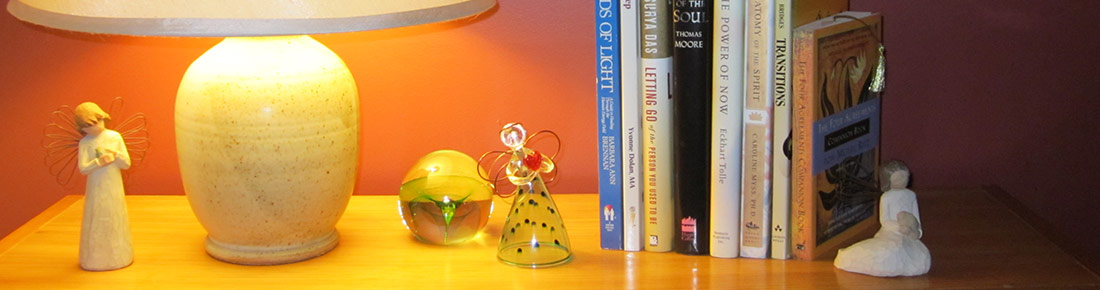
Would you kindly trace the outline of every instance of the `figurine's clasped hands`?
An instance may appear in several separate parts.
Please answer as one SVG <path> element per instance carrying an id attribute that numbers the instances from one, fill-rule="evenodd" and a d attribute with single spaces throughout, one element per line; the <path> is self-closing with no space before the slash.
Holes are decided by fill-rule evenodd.
<path id="1" fill-rule="evenodd" d="M 112 151 L 108 151 L 98 158 L 98 161 L 101 166 L 104 165 L 110 164 L 116 160 L 116 153 Z"/>

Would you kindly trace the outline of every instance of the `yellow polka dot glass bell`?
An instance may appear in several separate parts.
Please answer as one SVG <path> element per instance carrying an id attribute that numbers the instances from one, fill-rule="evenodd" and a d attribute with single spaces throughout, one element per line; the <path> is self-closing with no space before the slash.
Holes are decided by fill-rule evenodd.
<path id="1" fill-rule="evenodd" d="M 513 194 L 515 198 L 509 210 L 499 243 L 497 257 L 501 262 L 515 266 L 536 268 L 555 266 L 568 263 L 573 257 L 567 232 L 558 208 L 546 187 L 545 182 L 541 174 L 554 172 L 554 164 L 552 159 L 525 146 L 527 135 L 521 124 L 514 123 L 505 126 L 501 132 L 501 140 L 511 149 L 506 153 L 509 160 L 504 169 L 508 179 L 515 187 Z"/>

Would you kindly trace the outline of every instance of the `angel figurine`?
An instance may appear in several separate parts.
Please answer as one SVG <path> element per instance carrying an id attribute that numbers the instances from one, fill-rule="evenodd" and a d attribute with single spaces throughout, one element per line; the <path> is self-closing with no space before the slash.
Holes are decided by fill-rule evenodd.
<path id="1" fill-rule="evenodd" d="M 920 222 L 920 215 L 915 193 L 907 188 L 910 174 L 906 165 L 900 161 L 890 161 L 882 167 L 880 180 L 885 191 L 880 198 L 879 213 L 880 229 L 873 238 L 862 241 L 839 251 L 833 265 L 838 268 L 847 271 L 882 277 L 923 275 L 929 271 L 931 263 L 930 251 L 920 240 L 923 233 Z"/>
<path id="2" fill-rule="evenodd" d="M 110 116 L 95 104 L 90 102 L 86 102 L 77 106 L 74 111 L 76 125 L 85 136 L 79 141 L 78 158 L 78 168 L 87 178 L 79 254 L 81 267 L 86 270 L 95 271 L 115 270 L 132 264 L 133 251 L 121 171 L 131 166 L 130 158 L 120 133 L 105 128 Z"/>
<path id="3" fill-rule="evenodd" d="M 143 157 L 147 144 L 144 115 L 138 114 L 125 120 L 122 124 L 129 138 L 124 138 L 124 134 L 108 128 L 107 123 L 112 117 L 93 102 L 85 102 L 70 110 L 66 106 L 53 113 L 60 121 L 69 120 L 69 124 L 55 122 L 47 125 L 47 163 L 59 184 L 66 185 L 72 175 L 72 170 L 77 170 L 87 177 L 79 253 L 80 268 L 90 271 L 104 271 L 124 268 L 133 262 L 133 249 L 126 206 L 122 170 L 130 168 L 133 162 L 127 147 L 127 143 L 138 145 L 139 158 Z M 121 107 L 120 99 L 111 108 Z M 70 169 L 60 169 L 58 165 L 68 165 Z"/>
<path id="4" fill-rule="evenodd" d="M 503 197 L 515 197 L 507 216 L 498 247 L 497 259 L 504 263 L 520 267 L 539 268 L 561 265 L 569 262 L 573 257 L 567 232 L 558 208 L 547 189 L 544 174 L 551 175 L 556 174 L 556 167 L 552 156 L 548 156 L 528 147 L 531 140 L 543 132 L 557 137 L 552 131 L 544 130 L 529 136 L 523 126 L 518 123 L 509 123 L 500 130 L 500 140 L 510 150 L 489 152 L 482 156 L 482 162 L 488 156 L 497 154 L 496 160 L 507 159 L 504 165 L 496 168 L 494 178 L 483 178 L 495 184 L 499 181 L 506 180 L 515 187 L 511 194 L 497 194 Z M 498 177 L 503 173 L 507 178 Z"/>

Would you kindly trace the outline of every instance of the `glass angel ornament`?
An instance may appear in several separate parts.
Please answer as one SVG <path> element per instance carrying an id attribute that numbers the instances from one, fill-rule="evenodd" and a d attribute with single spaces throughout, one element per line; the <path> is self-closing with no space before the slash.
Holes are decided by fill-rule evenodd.
<path id="1" fill-rule="evenodd" d="M 511 194 L 501 197 L 515 196 L 504 225 L 498 247 L 497 257 L 501 262 L 515 266 L 536 268 L 560 265 L 568 262 L 573 258 L 567 232 L 558 208 L 549 194 L 542 174 L 552 174 L 556 169 L 551 157 L 526 147 L 526 144 L 538 134 L 529 137 L 521 124 L 511 123 L 504 126 L 500 133 L 501 140 L 510 150 L 502 152 L 492 152 L 485 154 L 501 153 L 498 158 L 509 158 L 502 168 L 507 180 L 516 187 Z M 538 133 L 554 133 L 549 131 L 542 131 Z M 494 183 L 501 178 L 493 178 Z"/>
<path id="2" fill-rule="evenodd" d="M 67 185 L 75 169 L 87 176 L 79 252 L 79 261 L 82 269 L 90 271 L 107 271 L 129 266 L 133 260 L 133 249 L 125 198 L 122 170 L 130 168 L 133 163 L 123 134 L 107 127 L 110 115 L 94 103 L 85 102 L 72 109 L 64 107 L 54 112 L 54 116 L 65 125 L 54 123 L 47 125 L 46 135 L 47 163 L 59 184 Z M 145 146 L 144 116 L 139 114 L 122 122 L 128 134 L 137 135 L 133 143 L 139 145 L 139 159 L 144 153 Z M 121 101 L 116 101 L 112 108 L 121 107 Z M 57 166 L 68 166 L 67 170 Z"/>
<path id="3" fill-rule="evenodd" d="M 399 209 L 406 227 L 420 240 L 433 244 L 448 245 L 460 243 L 475 237 L 487 224 L 492 208 L 492 187 L 479 177 L 486 174 L 473 158 L 461 152 L 453 150 L 438 150 L 424 156 L 409 170 L 405 177 L 399 193 Z"/>

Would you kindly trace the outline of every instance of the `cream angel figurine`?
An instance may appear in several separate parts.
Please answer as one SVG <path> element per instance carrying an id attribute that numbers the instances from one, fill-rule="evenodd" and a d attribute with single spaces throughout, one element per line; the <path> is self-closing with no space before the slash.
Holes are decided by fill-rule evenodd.
<path id="1" fill-rule="evenodd" d="M 907 188 L 910 174 L 906 165 L 900 161 L 892 161 L 882 166 L 881 179 L 884 192 L 880 198 L 879 213 L 880 229 L 873 238 L 862 241 L 839 251 L 834 262 L 835 267 L 847 271 L 882 277 L 923 275 L 929 271 L 931 263 L 930 251 L 920 240 L 923 233 L 920 222 L 920 215 L 915 193 Z"/>
<path id="2" fill-rule="evenodd" d="M 79 140 L 77 166 L 82 174 L 87 175 L 87 179 L 79 253 L 80 267 L 90 271 L 102 271 L 118 269 L 130 265 L 133 260 L 133 250 L 121 170 L 131 167 L 131 160 L 124 141 L 119 132 L 104 127 L 110 116 L 94 103 L 85 102 L 73 109 L 75 125 L 79 132 L 85 136 Z"/>

